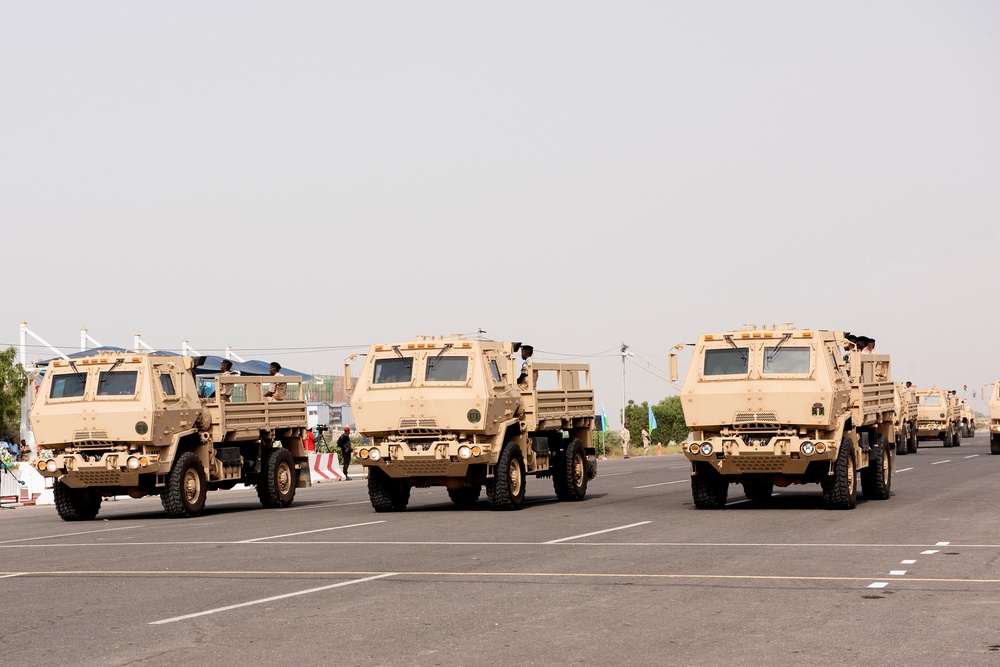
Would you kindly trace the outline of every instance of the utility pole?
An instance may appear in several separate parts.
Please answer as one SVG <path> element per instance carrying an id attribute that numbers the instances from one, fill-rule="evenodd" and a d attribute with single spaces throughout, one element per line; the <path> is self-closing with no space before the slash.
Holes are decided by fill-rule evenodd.
<path id="1" fill-rule="evenodd" d="M 624 342 L 623 342 L 620 349 L 622 358 L 622 389 L 623 403 L 621 415 L 622 424 L 624 429 L 625 423 L 625 410 L 627 405 L 626 396 L 626 357 L 635 355 L 629 350 L 628 345 Z"/>

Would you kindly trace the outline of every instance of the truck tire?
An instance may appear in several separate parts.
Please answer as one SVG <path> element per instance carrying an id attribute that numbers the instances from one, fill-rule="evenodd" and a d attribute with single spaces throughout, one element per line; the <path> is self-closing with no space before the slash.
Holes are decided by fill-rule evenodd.
<path id="1" fill-rule="evenodd" d="M 961 446 L 962 435 L 962 431 L 961 427 L 953 430 L 953 434 L 952 445 L 953 447 L 957 447 Z"/>
<path id="2" fill-rule="evenodd" d="M 744 494 L 752 503 L 759 504 L 764 503 L 770 499 L 772 495 L 774 486 L 773 482 L 768 480 L 760 480 L 756 481 L 748 482 L 743 483 Z"/>
<path id="3" fill-rule="evenodd" d="M 66 521 L 86 521 L 93 520 L 99 512 L 102 500 L 101 494 L 95 489 L 86 488 L 82 489 L 73 489 L 56 480 L 54 487 L 54 500 L 59 516 Z"/>
<path id="4" fill-rule="evenodd" d="M 496 465 L 493 479 L 487 479 L 487 493 L 491 510 L 503 511 L 520 509 L 525 496 L 525 469 L 520 449 L 515 442 L 509 442 L 504 446 Z"/>
<path id="5" fill-rule="evenodd" d="M 941 439 L 944 447 L 949 448 L 952 446 L 952 431 L 950 425 L 944 433 Z"/>
<path id="6" fill-rule="evenodd" d="M 476 504 L 481 494 L 482 487 L 479 483 L 474 485 L 464 487 L 457 489 L 448 489 L 448 493 L 451 500 L 457 505 L 463 507 L 470 507 Z"/>
<path id="7" fill-rule="evenodd" d="M 207 492 L 207 480 L 200 460 L 194 452 L 188 451 L 182 453 L 175 461 L 172 469 L 167 478 L 166 485 L 161 494 L 161 502 L 168 515 L 172 517 L 189 517 L 197 514 L 204 508 Z"/>
<path id="8" fill-rule="evenodd" d="M 898 435 L 896 439 L 895 447 L 897 455 L 906 455 L 908 452 L 908 439 L 906 435 L 905 425 L 903 429 Z"/>
<path id="9" fill-rule="evenodd" d="M 560 501 L 579 501 L 584 499 L 587 491 L 588 477 L 587 463 L 584 446 L 577 438 L 568 443 L 564 451 L 558 453 L 553 457 L 552 474 L 554 490 Z"/>
<path id="10" fill-rule="evenodd" d="M 879 435 L 877 439 L 877 445 L 870 451 L 868 467 L 861 471 L 862 490 L 866 500 L 885 500 L 890 497 L 892 468 L 891 453 L 884 435 Z"/>
<path id="11" fill-rule="evenodd" d="M 917 453 L 919 446 L 919 440 L 917 436 L 916 429 L 915 425 L 911 425 L 908 442 L 907 448 L 909 453 Z"/>
<path id="12" fill-rule="evenodd" d="M 379 513 L 386 512 L 400 512 L 406 509 L 410 494 L 410 487 L 407 481 L 393 479 L 380 468 L 371 465 L 368 469 L 368 489 L 370 501 L 374 510 Z"/>
<path id="13" fill-rule="evenodd" d="M 990 433 L 990 453 L 993 455 L 1000 455 L 1000 434 L 994 433 Z"/>
<path id="14" fill-rule="evenodd" d="M 856 468 L 853 453 L 853 445 L 850 439 L 845 437 L 841 443 L 837 458 L 834 465 L 834 474 L 824 478 L 822 484 L 824 504 L 829 509 L 855 509 L 857 497 L 856 478 Z"/>
<path id="15" fill-rule="evenodd" d="M 265 459 L 262 463 L 262 469 L 257 484 L 257 494 L 261 503 L 265 508 L 286 507 L 292 504 L 295 494 L 297 483 L 297 473 L 293 456 L 290 451 L 282 447 L 264 451 Z"/>
<path id="16" fill-rule="evenodd" d="M 692 492 L 694 503 L 697 509 L 721 509 L 725 507 L 727 501 L 729 482 L 709 465 L 699 464 L 696 475 L 692 476 Z"/>

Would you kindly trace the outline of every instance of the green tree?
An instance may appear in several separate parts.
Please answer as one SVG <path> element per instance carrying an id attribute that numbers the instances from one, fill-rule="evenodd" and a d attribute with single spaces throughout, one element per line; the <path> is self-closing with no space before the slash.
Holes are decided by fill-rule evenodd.
<path id="1" fill-rule="evenodd" d="M 28 378 L 23 368 L 17 360 L 17 349 L 12 346 L 0 353 L 0 431 L 4 434 L 19 438 L 22 402 L 26 394 L 28 383 Z"/>
<path id="2" fill-rule="evenodd" d="M 665 444 L 671 441 L 681 442 L 686 438 L 689 432 L 684 419 L 680 396 L 671 396 L 663 399 L 651 407 L 658 427 L 650 433 L 652 443 L 661 442 Z M 626 409 L 626 417 L 633 445 L 641 447 L 641 429 L 649 425 L 648 412 L 648 403 L 644 401 L 639 405 L 630 400 Z"/>

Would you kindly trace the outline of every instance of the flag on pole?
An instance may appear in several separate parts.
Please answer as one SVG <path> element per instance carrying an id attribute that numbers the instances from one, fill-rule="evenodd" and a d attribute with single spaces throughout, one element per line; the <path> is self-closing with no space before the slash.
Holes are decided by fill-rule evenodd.
<path id="1" fill-rule="evenodd" d="M 650 433 L 657 428 L 657 423 L 653 412 L 651 406 L 648 406 L 648 413 L 649 431 Z"/>
<path id="2" fill-rule="evenodd" d="M 606 415 L 606 410 L 602 401 L 601 407 L 602 405 L 602 431 L 606 433 L 608 430 L 608 419 Z"/>

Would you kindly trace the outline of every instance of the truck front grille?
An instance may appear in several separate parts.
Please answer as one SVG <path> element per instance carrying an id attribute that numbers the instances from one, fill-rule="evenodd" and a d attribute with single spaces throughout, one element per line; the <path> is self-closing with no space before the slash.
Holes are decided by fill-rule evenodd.
<path id="1" fill-rule="evenodd" d="M 772 456 L 763 457 L 742 455 L 744 456 L 734 457 L 730 459 L 734 466 L 742 473 L 779 473 L 783 471 L 785 459 Z"/>
<path id="2" fill-rule="evenodd" d="M 115 486 L 120 485 L 121 473 L 116 471 L 81 471 L 72 473 L 73 477 L 78 479 L 88 486 Z"/>
<path id="3" fill-rule="evenodd" d="M 437 476 L 446 474 L 449 464 L 448 462 L 444 462 L 428 461 L 424 462 L 418 461 L 394 461 L 392 466 L 397 467 L 410 476 Z"/>
<path id="4" fill-rule="evenodd" d="M 108 440 L 108 435 L 106 431 L 102 430 L 97 430 L 93 431 L 78 431 L 74 433 L 74 441 L 86 441 L 90 440 L 97 441 L 104 441 Z"/>

